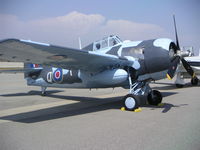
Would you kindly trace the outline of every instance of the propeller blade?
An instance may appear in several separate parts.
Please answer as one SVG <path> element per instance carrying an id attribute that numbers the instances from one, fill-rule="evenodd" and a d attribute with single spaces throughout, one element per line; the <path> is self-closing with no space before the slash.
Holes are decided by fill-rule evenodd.
<path id="1" fill-rule="evenodd" d="M 176 25 L 175 15 L 173 15 L 174 24 L 175 30 L 176 41 L 177 49 L 180 50 L 179 42 L 178 37 Z"/>
<path id="2" fill-rule="evenodd" d="M 174 57 L 174 58 L 171 62 L 171 64 L 167 73 L 167 78 L 171 80 L 174 76 L 175 72 L 177 68 L 177 66 L 180 61 L 180 56 L 178 56 Z"/>
<path id="3" fill-rule="evenodd" d="M 192 77 L 193 79 L 195 76 L 195 74 L 192 68 L 188 62 L 183 58 L 181 60 L 183 65 L 186 70 Z"/>

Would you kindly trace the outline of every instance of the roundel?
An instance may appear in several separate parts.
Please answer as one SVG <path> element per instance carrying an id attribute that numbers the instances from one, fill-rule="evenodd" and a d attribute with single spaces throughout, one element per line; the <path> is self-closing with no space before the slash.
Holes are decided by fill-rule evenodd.
<path id="1" fill-rule="evenodd" d="M 63 74 L 62 69 L 59 68 L 55 70 L 53 74 L 53 80 L 56 82 L 61 82 L 63 79 Z"/>

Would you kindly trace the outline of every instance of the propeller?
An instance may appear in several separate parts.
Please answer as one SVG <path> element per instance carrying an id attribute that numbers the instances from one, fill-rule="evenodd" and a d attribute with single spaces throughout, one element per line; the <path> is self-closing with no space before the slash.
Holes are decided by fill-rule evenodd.
<path id="1" fill-rule="evenodd" d="M 184 67 L 188 73 L 189 74 L 193 77 L 191 78 L 197 78 L 192 68 L 188 62 L 184 59 L 184 56 L 188 56 L 187 55 L 187 54 L 185 55 L 185 53 L 181 53 L 181 50 L 180 49 L 178 37 L 176 25 L 175 15 L 173 15 L 173 18 L 175 30 L 176 41 L 176 45 L 173 49 L 175 52 L 176 50 L 176 53 L 172 59 L 171 62 L 171 64 L 168 70 L 167 74 L 167 78 L 171 80 L 174 77 L 175 73 L 177 67 L 180 62 L 181 61 Z"/>
<path id="2" fill-rule="evenodd" d="M 175 15 L 173 15 L 173 18 L 175 30 L 176 42 L 177 50 L 181 50 L 180 49 L 178 38 L 177 29 L 176 24 Z"/>
<path id="3" fill-rule="evenodd" d="M 167 74 L 167 78 L 171 80 L 174 76 L 175 72 L 177 68 L 177 66 L 180 61 L 180 56 L 176 56 L 172 59 L 171 64 L 168 70 Z"/>
<path id="4" fill-rule="evenodd" d="M 192 68 L 189 64 L 185 59 L 181 59 L 183 65 L 186 70 L 192 77 L 193 78 L 196 76 Z"/>

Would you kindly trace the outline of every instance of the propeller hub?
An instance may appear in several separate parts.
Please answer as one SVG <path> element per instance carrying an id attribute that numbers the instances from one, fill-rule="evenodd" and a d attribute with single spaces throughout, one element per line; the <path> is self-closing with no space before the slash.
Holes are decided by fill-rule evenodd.
<path id="1" fill-rule="evenodd" d="M 178 55 L 181 57 L 186 57 L 190 55 L 190 52 L 186 51 L 184 51 L 180 50 L 179 52 L 178 50 Z"/>

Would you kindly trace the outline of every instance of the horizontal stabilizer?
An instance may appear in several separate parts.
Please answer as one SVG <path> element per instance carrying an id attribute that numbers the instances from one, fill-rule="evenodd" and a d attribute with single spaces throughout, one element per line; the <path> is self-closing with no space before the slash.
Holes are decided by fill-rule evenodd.
<path id="1" fill-rule="evenodd" d="M 35 64 L 24 64 L 23 66 L 23 63 L 17 63 L 9 62 L 3 63 L 5 62 L 0 62 L 0 73 L 18 73 L 31 72 L 40 70 L 44 69 L 39 65 Z"/>

